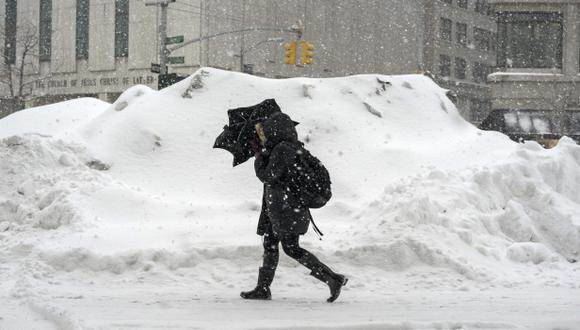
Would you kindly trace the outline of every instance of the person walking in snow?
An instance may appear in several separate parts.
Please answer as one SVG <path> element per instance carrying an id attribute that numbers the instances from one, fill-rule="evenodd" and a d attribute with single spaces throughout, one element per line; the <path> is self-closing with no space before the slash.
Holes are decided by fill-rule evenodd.
<path id="1" fill-rule="evenodd" d="M 241 292 L 241 297 L 245 299 L 270 300 L 271 296 L 270 286 L 273 281 L 279 258 L 279 245 L 281 244 L 283 251 L 311 271 L 310 275 L 327 284 L 331 294 L 327 301 L 332 302 L 338 298 L 342 288 L 349 281 L 345 276 L 334 272 L 310 252 L 299 246 L 299 236 L 306 233 L 312 218 L 308 207 L 301 200 L 299 191 L 305 187 L 297 187 L 295 183 L 296 169 L 300 169 L 300 155 L 304 152 L 303 143 L 298 140 L 294 122 L 285 113 L 277 112 L 256 125 L 257 139 L 253 146 L 255 154 L 255 161 L 254 166 L 256 175 L 263 184 L 264 188 L 262 202 L 262 207 L 257 229 L 257 234 L 263 236 L 263 263 L 259 270 L 257 285 L 252 291 Z"/>

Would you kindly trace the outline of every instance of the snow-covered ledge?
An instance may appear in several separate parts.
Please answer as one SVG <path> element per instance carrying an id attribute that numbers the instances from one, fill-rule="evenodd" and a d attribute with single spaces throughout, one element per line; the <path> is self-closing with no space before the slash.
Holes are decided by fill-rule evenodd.
<path id="1" fill-rule="evenodd" d="M 489 75 L 488 80 L 492 93 L 492 109 L 497 110 L 522 109 L 543 111 L 548 110 L 561 110 L 578 111 L 580 108 L 580 76 L 576 75 L 571 76 L 560 73 L 540 72 L 497 72 Z"/>
<path id="2" fill-rule="evenodd" d="M 488 83 L 507 82 L 511 82 L 515 81 L 522 82 L 561 82 L 580 83 L 580 75 L 573 76 L 565 75 L 561 72 L 547 71 L 511 71 L 509 72 L 494 72 L 488 76 Z"/>

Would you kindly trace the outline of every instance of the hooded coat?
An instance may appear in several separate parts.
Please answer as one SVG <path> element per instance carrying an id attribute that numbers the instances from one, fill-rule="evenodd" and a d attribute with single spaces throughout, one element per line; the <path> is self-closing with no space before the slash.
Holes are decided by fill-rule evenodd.
<path id="1" fill-rule="evenodd" d="M 270 225 L 275 235 L 292 234 L 306 234 L 311 218 L 310 210 L 300 203 L 296 187 L 289 184 L 291 178 L 295 173 L 298 162 L 297 150 L 301 150 L 303 144 L 298 139 L 295 124 L 288 115 L 280 112 L 271 116 L 262 123 L 266 139 L 262 153 L 257 156 L 254 164 L 256 175 L 264 185 L 264 191 L 262 201 L 262 207 L 257 230 L 258 235 L 264 235 Z"/>

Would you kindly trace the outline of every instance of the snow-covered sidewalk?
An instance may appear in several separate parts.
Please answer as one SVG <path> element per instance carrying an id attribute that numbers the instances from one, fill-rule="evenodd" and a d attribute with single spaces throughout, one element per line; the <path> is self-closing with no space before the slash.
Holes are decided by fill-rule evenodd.
<path id="1" fill-rule="evenodd" d="M 319 329 L 553 329 L 580 329 L 580 289 L 521 286 L 516 288 L 452 289 L 439 285 L 429 288 L 415 288 L 416 281 L 400 274 L 389 274 L 366 268 L 359 270 L 381 276 L 381 283 L 363 284 L 356 282 L 364 278 L 352 276 L 352 286 L 346 288 L 339 301 L 329 304 L 324 301 L 328 293 L 325 287 L 307 278 L 302 269 L 283 267 L 272 288 L 274 296 L 272 301 L 243 301 L 238 292 L 254 284 L 246 270 L 237 275 L 248 280 L 246 285 L 208 284 L 191 270 L 179 278 L 124 276 L 98 280 L 71 278 L 56 278 L 40 287 L 36 282 L 35 289 L 40 293 L 31 293 L 18 307 L 7 305 L 9 313 L 0 320 L 0 328 L 8 330 L 25 328 L 58 329 Z M 452 280 L 440 274 L 423 273 L 420 277 L 441 281 Z M 21 323 L 13 323 L 14 317 L 20 317 Z M 234 274 L 224 274 L 224 277 L 235 278 Z"/>

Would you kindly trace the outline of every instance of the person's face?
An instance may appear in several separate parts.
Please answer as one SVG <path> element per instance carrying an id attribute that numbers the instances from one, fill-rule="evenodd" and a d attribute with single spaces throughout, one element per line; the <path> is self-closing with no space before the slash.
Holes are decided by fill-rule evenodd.
<path id="1" fill-rule="evenodd" d="M 266 141 L 266 137 L 264 131 L 262 123 L 258 123 L 256 124 L 255 125 L 256 131 L 261 145 L 264 145 Z"/>

